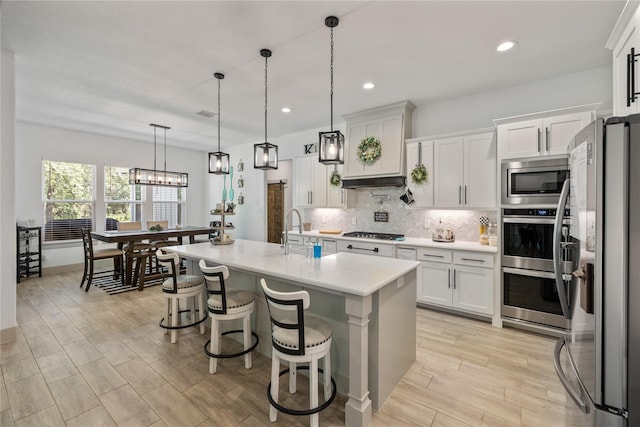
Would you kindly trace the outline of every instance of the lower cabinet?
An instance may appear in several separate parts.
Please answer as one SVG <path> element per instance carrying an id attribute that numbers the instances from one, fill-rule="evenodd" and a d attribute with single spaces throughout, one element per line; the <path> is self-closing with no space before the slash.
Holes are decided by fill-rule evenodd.
<path id="1" fill-rule="evenodd" d="M 477 313 L 493 315 L 493 274 L 494 255 L 482 253 L 444 250 L 427 248 L 418 248 L 418 259 L 421 263 L 420 272 L 420 282 L 418 288 L 418 302 L 443 306 Z"/>

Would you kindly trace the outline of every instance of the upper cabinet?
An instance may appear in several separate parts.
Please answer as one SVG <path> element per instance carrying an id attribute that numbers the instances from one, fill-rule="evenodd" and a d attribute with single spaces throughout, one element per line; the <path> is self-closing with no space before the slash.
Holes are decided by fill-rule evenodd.
<path id="1" fill-rule="evenodd" d="M 612 50 L 613 54 L 613 114 L 617 116 L 623 116 L 640 112 L 640 71 L 637 60 L 640 53 L 640 10 L 637 2 L 630 1 L 626 4 L 608 41 L 606 47 Z"/>
<path id="2" fill-rule="evenodd" d="M 330 178 L 335 166 L 338 172 L 342 177 L 343 165 L 325 165 L 319 162 L 317 154 L 293 158 L 293 200 L 294 206 L 303 207 L 330 207 L 337 208 L 348 207 L 348 197 L 351 196 L 351 200 L 355 199 L 355 194 L 351 194 L 353 190 L 346 190 L 339 186 L 334 186 L 330 184 Z"/>
<path id="3" fill-rule="evenodd" d="M 482 132 L 478 133 L 434 139 L 434 206 L 440 208 L 496 208 L 496 145 L 494 132 Z"/>
<path id="4" fill-rule="evenodd" d="M 372 109 L 344 116 L 346 123 L 346 142 L 344 170 L 344 178 L 354 178 L 388 176 L 401 176 L 405 175 L 404 140 L 411 136 L 411 122 L 412 112 L 416 107 L 409 101 Z M 380 141 L 381 151 L 379 158 L 371 164 L 366 164 L 361 161 L 358 154 L 358 148 L 362 140 L 368 137 L 375 137 Z"/>
<path id="5" fill-rule="evenodd" d="M 588 105 L 571 109 L 567 109 L 516 117 L 494 120 L 498 128 L 498 158 L 503 159 L 510 159 L 567 154 L 567 147 L 572 137 L 595 118 L 595 105 Z"/>
<path id="6" fill-rule="evenodd" d="M 434 186 L 433 139 L 426 139 L 412 139 L 407 141 L 406 146 L 406 160 L 407 186 L 412 193 L 414 202 L 410 207 L 423 208 L 433 207 L 434 203 Z M 413 181 L 412 176 L 412 171 L 420 164 L 424 165 L 427 172 L 427 180 L 419 184 Z"/>

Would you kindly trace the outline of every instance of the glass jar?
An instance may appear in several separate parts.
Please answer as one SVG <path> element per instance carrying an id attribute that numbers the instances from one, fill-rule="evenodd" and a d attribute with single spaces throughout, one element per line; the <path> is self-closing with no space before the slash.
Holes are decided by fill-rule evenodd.
<path id="1" fill-rule="evenodd" d="M 489 245 L 492 246 L 497 246 L 497 228 L 495 223 L 489 225 L 488 229 L 488 233 Z"/>

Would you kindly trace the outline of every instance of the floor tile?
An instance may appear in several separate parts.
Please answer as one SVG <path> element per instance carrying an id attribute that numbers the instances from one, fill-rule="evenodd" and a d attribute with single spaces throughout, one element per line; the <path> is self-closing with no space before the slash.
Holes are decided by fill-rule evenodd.
<path id="1" fill-rule="evenodd" d="M 76 366 L 80 366 L 86 363 L 102 358 L 102 355 L 95 346 L 85 339 L 69 344 L 62 346 Z"/>
<path id="2" fill-rule="evenodd" d="M 27 417 L 20 419 L 15 422 L 15 427 L 31 427 L 35 426 L 42 427 L 65 427 L 65 423 L 62 418 L 56 406 L 51 406 Z"/>
<path id="3" fill-rule="evenodd" d="M 0 413 L 0 426 L 5 427 L 14 427 L 14 425 L 10 410 L 6 410 L 1 412 Z"/>
<path id="4" fill-rule="evenodd" d="M 50 334 L 52 333 L 48 325 L 42 321 L 34 322 L 24 323 L 20 324 L 20 329 L 25 337 L 28 338 L 40 336 Z"/>
<path id="5" fill-rule="evenodd" d="M 22 357 L 19 359 L 2 365 L 2 372 L 5 383 L 9 384 L 21 379 L 35 375 L 40 373 L 36 362 L 32 355 L 27 353 L 26 357 Z"/>
<path id="6" fill-rule="evenodd" d="M 140 359 L 137 358 L 114 367 L 126 381 L 141 395 L 167 383 L 165 379 L 147 364 Z"/>
<path id="7" fill-rule="evenodd" d="M 78 373 L 78 370 L 65 351 L 60 351 L 55 353 L 38 358 L 37 362 L 46 382 L 51 383 L 74 375 Z"/>
<path id="8" fill-rule="evenodd" d="M 5 384 L 14 420 L 18 420 L 22 418 L 54 405 L 54 401 L 44 380 L 42 375 L 38 374 L 31 377 L 25 378 L 9 384 Z"/>
<path id="9" fill-rule="evenodd" d="M 94 427 L 115 427 L 116 425 L 114 421 L 102 405 L 94 408 L 67 421 L 66 426 L 69 427 L 85 427 L 89 426 Z"/>
<path id="10" fill-rule="evenodd" d="M 27 337 L 27 341 L 35 359 L 45 355 L 57 352 L 62 350 L 62 347 L 57 340 L 53 334 L 50 334 L 28 338 Z"/>
<path id="11" fill-rule="evenodd" d="M 83 413 L 88 410 L 100 405 L 100 402 L 95 395 L 84 379 L 81 375 L 76 375 L 51 383 L 49 386 L 54 399 L 62 415 L 63 419 L 67 420 Z"/>
<path id="12" fill-rule="evenodd" d="M 50 329 L 58 340 L 60 344 L 64 345 L 85 339 L 85 338 L 80 332 L 73 324 L 63 326 Z"/>
<path id="13" fill-rule="evenodd" d="M 3 377 L 0 377 L 0 412 L 3 412 L 10 409 L 8 397 Z"/>
<path id="14" fill-rule="evenodd" d="M 160 421 L 159 417 L 151 408 L 129 385 L 127 385 L 102 395 L 100 398 L 105 408 L 118 426 L 136 427 L 139 426 L 148 426 Z"/>
<path id="15" fill-rule="evenodd" d="M 114 339 L 106 341 L 94 345 L 111 364 L 115 366 L 138 357 L 136 353 L 118 339 Z"/>
<path id="16" fill-rule="evenodd" d="M 184 426 L 182 427 L 196 426 L 208 418 L 193 404 L 184 396 L 173 388 L 170 384 L 166 384 L 147 393 L 142 396 L 152 409 L 161 417 L 164 422 L 170 426 Z"/>
<path id="17" fill-rule="evenodd" d="M 90 362 L 80 366 L 79 369 L 84 378 L 95 393 L 99 396 L 114 389 L 118 388 L 126 384 L 126 382 L 105 358 Z"/>

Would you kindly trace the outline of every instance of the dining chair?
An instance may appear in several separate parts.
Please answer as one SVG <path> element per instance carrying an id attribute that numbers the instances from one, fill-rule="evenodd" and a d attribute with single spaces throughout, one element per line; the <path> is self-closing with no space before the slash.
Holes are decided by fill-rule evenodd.
<path id="1" fill-rule="evenodd" d="M 120 278 L 122 284 L 124 284 L 123 263 L 123 251 L 119 249 L 104 249 L 94 250 L 93 245 L 93 241 L 91 235 L 91 229 L 82 227 L 81 230 L 84 254 L 84 271 L 80 286 L 82 288 L 86 280 L 86 285 L 85 292 L 88 292 L 96 273 L 94 269 L 94 265 L 95 261 L 113 258 L 113 270 L 101 271 L 100 273 L 109 273 L 113 271 L 113 275 L 114 279 Z"/>

